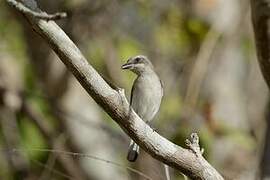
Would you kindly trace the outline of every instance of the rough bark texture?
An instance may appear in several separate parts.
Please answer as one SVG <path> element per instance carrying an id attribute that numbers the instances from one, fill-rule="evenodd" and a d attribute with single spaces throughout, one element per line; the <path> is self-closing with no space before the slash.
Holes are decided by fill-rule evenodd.
<path id="1" fill-rule="evenodd" d="M 88 62 L 77 47 L 54 21 L 47 21 L 33 18 L 33 16 L 28 16 L 24 14 L 36 32 L 43 37 L 43 38 L 56 53 L 69 70 L 71 71 L 83 87 L 89 94 L 112 118 L 131 138 L 153 157 L 171 166 L 172 167 L 181 171 L 192 179 L 213 180 L 219 180 L 223 179 L 221 175 L 204 159 L 200 152 L 197 151 L 197 147 L 192 148 L 192 143 L 194 142 L 188 144 L 191 149 L 185 149 L 174 144 L 154 131 L 141 119 L 138 116 L 130 107 L 123 90 L 119 89 L 116 90 L 110 87 L 105 81 Z M 31 6 L 32 0 L 30 0 L 30 8 Z"/>

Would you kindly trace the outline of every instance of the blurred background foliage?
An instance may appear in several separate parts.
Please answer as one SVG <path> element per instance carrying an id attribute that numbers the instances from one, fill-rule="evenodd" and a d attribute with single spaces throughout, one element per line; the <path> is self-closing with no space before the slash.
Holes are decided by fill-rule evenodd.
<path id="1" fill-rule="evenodd" d="M 184 142 L 191 132 L 198 132 L 201 140 L 201 145 L 205 151 L 204 155 L 217 170 L 227 179 L 254 179 L 258 175 L 265 130 L 265 109 L 268 99 L 268 91 L 257 64 L 250 19 L 249 3 L 243 0 L 73 0 L 45 1 L 39 0 L 40 8 L 49 13 L 60 11 L 68 12 L 69 17 L 57 22 L 77 45 L 95 69 L 107 79 L 116 85 L 125 89 L 128 98 L 135 75 L 130 72 L 124 72 L 119 68 L 129 57 L 140 54 L 147 55 L 153 63 L 164 84 L 165 93 L 159 113 L 152 125 L 159 133 L 178 145 L 185 146 Z M 129 139 L 123 132 L 98 106 L 84 91 L 51 50 L 33 30 L 21 15 L 10 8 L 2 1 L 0 5 L 0 127 L 0 179 L 123 179 L 145 179 L 136 173 L 126 170 L 125 166 L 131 166 L 156 180 L 165 178 L 163 165 L 143 152 L 135 164 L 129 164 L 126 160 L 126 156 Z M 92 157 L 80 157 L 69 154 L 45 151 L 51 149 L 69 152 L 80 152 Z M 171 168 L 172 179 L 183 179 L 183 175 Z M 119 163 L 122 167 L 93 158 L 92 156 Z"/>

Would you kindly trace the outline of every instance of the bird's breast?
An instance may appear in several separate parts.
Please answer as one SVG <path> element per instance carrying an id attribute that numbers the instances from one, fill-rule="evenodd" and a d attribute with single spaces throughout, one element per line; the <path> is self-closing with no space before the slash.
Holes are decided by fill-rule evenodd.
<path id="1" fill-rule="evenodd" d="M 132 106 L 136 113 L 145 121 L 151 121 L 159 109 L 163 93 L 162 87 L 159 78 L 156 76 L 147 76 L 145 77 L 141 76 L 143 77 L 138 77 L 135 81 L 133 86 L 132 99 Z"/>

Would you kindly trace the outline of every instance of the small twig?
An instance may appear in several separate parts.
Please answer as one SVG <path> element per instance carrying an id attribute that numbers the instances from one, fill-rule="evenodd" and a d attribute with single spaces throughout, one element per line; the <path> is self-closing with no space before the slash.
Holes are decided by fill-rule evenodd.
<path id="1" fill-rule="evenodd" d="M 204 150 L 202 149 L 201 151 L 199 144 L 199 138 L 197 134 L 198 133 L 193 133 L 190 135 L 190 139 L 186 139 L 185 144 L 186 142 L 186 144 L 190 149 L 191 150 L 194 152 L 197 157 L 201 156 L 202 155 Z"/>
<path id="2" fill-rule="evenodd" d="M 56 20 L 60 19 L 65 18 L 67 17 L 67 13 L 63 12 L 59 12 L 52 14 L 48 14 L 44 12 L 37 12 L 32 10 L 28 8 L 23 4 L 14 0 L 6 0 L 7 3 L 11 6 L 15 8 L 21 12 L 26 15 L 33 16 L 31 17 L 47 20 Z"/>
<path id="3" fill-rule="evenodd" d="M 45 166 L 44 167 L 44 168 L 40 174 L 39 180 L 45 180 L 50 179 L 51 174 L 55 172 L 51 171 L 54 170 L 57 159 L 57 156 L 54 154 L 49 154 L 47 159 L 45 163 L 45 164 L 40 163 Z M 29 158 L 30 160 L 32 159 L 30 158 Z M 35 159 L 32 160 L 35 161 Z"/>
<path id="4" fill-rule="evenodd" d="M 135 169 L 128 166 L 123 165 L 119 163 L 105 159 L 91 155 L 87 154 L 66 151 L 53 149 L 41 149 L 37 148 L 31 149 L 17 149 L 15 148 L 10 151 L 14 153 L 17 152 L 34 151 L 46 152 L 53 153 L 57 154 L 66 155 L 83 158 L 83 157 L 86 158 L 92 159 L 104 162 L 115 166 L 121 168 L 127 169 L 127 170 L 137 174 L 145 178 L 146 179 L 151 180 L 153 179 L 140 171 Z"/>
<path id="5" fill-rule="evenodd" d="M 36 160 L 32 159 L 29 160 L 31 161 L 37 165 L 42 167 L 47 170 L 59 176 L 63 177 L 67 179 L 70 179 L 75 180 L 75 177 L 70 176 L 60 171 L 56 170 L 50 166 L 49 166 L 46 164 L 44 164 Z"/>

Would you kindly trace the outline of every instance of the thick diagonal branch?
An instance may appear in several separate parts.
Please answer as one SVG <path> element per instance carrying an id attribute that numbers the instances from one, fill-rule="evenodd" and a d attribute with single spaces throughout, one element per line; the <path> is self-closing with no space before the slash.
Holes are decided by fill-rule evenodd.
<path id="1" fill-rule="evenodd" d="M 138 116 L 130 107 L 123 90 L 116 90 L 110 87 L 105 81 L 88 62 L 76 46 L 55 22 L 36 19 L 31 16 L 24 14 L 32 25 L 36 32 L 42 36 L 43 38 L 57 54 L 61 60 L 74 75 L 83 87 L 89 94 L 112 118 L 131 138 L 153 157 L 172 167 L 181 171 L 192 179 L 206 180 L 219 180 L 223 179 L 219 173 L 201 156 L 196 156 L 193 151 L 182 148 L 174 144 L 154 131 L 141 119 Z"/>

